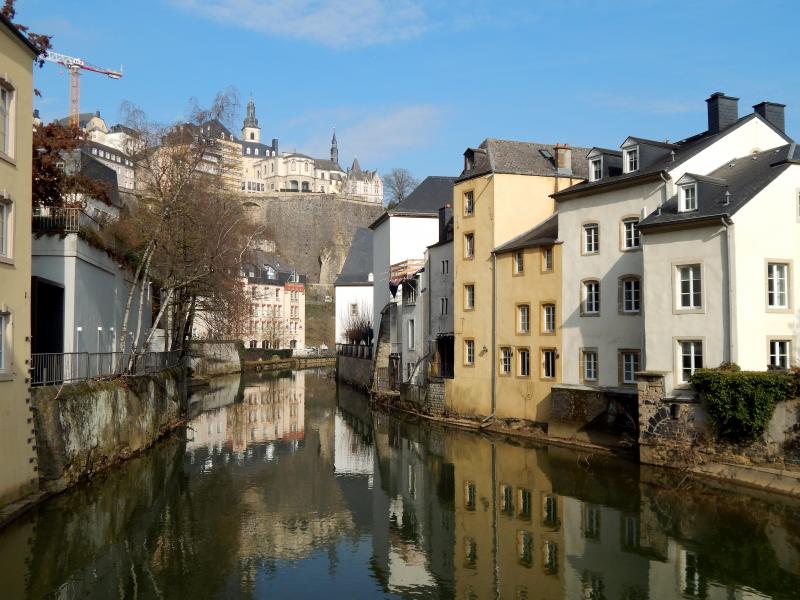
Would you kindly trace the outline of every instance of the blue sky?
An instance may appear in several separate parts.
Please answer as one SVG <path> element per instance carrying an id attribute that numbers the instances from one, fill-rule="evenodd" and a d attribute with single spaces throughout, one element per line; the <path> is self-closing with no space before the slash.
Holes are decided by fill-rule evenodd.
<path id="1" fill-rule="evenodd" d="M 357 156 L 362 166 L 385 172 L 393 167 L 408 167 L 416 176 L 459 174 L 463 150 L 489 137 L 589 146 L 617 147 L 627 135 L 674 140 L 706 129 L 705 97 L 716 90 L 740 97 L 740 115 L 763 99 L 787 103 L 787 131 L 795 136 L 800 122 L 800 71 L 794 61 L 800 3 L 772 1 L 626 2 L 564 0 L 545 2 L 410 0 L 91 0 L 17 0 L 18 21 L 54 37 L 54 49 L 112 69 L 124 65 L 124 78 L 118 81 L 91 74 L 82 78 L 82 111 L 98 110 L 113 123 L 119 118 L 121 103 L 128 99 L 154 119 L 168 123 L 180 118 L 192 96 L 207 103 L 217 91 L 233 85 L 244 104 L 252 93 L 264 139 L 279 138 L 282 149 L 327 156 L 331 130 L 336 126 L 342 164 Z M 34 75 L 43 97 L 36 103 L 46 121 L 67 114 L 69 77 L 56 65 L 48 64 Z"/>

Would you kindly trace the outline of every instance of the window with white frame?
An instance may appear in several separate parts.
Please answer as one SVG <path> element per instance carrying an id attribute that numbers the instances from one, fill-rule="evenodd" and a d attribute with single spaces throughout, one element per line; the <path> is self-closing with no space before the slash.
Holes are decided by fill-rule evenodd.
<path id="1" fill-rule="evenodd" d="M 0 312 L 0 373 L 6 373 L 10 371 L 10 361 L 8 340 L 10 336 L 9 334 L 10 324 L 10 314 L 8 313 Z"/>
<path id="2" fill-rule="evenodd" d="M 782 369 L 788 369 L 791 361 L 791 342 L 788 340 L 769 340 L 769 365 L 772 367 Z"/>
<path id="3" fill-rule="evenodd" d="M 473 191 L 468 191 L 464 193 L 464 216 L 471 216 L 474 212 L 474 196 Z"/>
<path id="4" fill-rule="evenodd" d="M 636 373 L 639 369 L 640 354 L 639 351 L 625 350 L 620 353 L 621 371 L 621 384 L 636 384 Z"/>
<path id="5" fill-rule="evenodd" d="M 512 362 L 512 351 L 510 347 L 502 347 L 500 350 L 500 368 L 501 374 L 506 375 L 511 374 Z"/>
<path id="6" fill-rule="evenodd" d="M 680 309 L 691 310 L 702 308 L 701 268 L 698 263 L 693 265 L 682 265 L 677 267 L 679 284 L 678 293 L 678 305 Z"/>
<path id="7" fill-rule="evenodd" d="M 415 304 L 417 297 L 417 287 L 415 282 L 411 281 L 406 281 L 403 285 L 403 304 Z"/>
<path id="8" fill-rule="evenodd" d="M 584 254 L 594 254 L 599 252 L 599 225 L 596 223 L 588 223 L 583 226 L 583 244 Z"/>
<path id="9" fill-rule="evenodd" d="M 526 377 L 530 376 L 530 352 L 527 348 L 518 350 L 518 354 L 519 376 Z"/>
<path id="10" fill-rule="evenodd" d="M 520 274 L 524 273 L 524 254 L 522 250 L 515 252 L 514 257 L 514 274 Z"/>
<path id="11" fill-rule="evenodd" d="M 591 181 L 597 181 L 602 179 L 602 158 L 598 157 L 590 161 L 590 167 Z"/>
<path id="12" fill-rule="evenodd" d="M 788 275 L 789 271 L 787 263 L 768 263 L 767 278 L 767 293 L 768 307 L 775 309 L 785 309 L 789 307 L 788 280 Z"/>
<path id="13" fill-rule="evenodd" d="M 541 325 L 542 333 L 554 333 L 556 326 L 556 309 L 555 304 L 550 303 L 542 304 L 542 320 Z"/>
<path id="14" fill-rule="evenodd" d="M 441 315 L 447 315 L 448 313 L 449 306 L 448 305 L 449 303 L 448 298 L 444 297 L 440 299 L 440 303 Z"/>
<path id="15" fill-rule="evenodd" d="M 553 251 L 552 247 L 547 247 L 542 249 L 542 271 L 547 272 L 551 272 L 553 269 Z"/>
<path id="16" fill-rule="evenodd" d="M 407 346 L 409 350 L 415 350 L 415 323 L 414 319 L 409 319 L 407 325 L 408 334 L 407 337 L 408 342 Z"/>
<path id="17" fill-rule="evenodd" d="M 473 365 L 475 358 L 475 341 L 471 339 L 464 340 L 464 363 L 467 365 Z"/>
<path id="18" fill-rule="evenodd" d="M 0 199 L 0 256 L 6 257 L 10 257 L 10 246 L 9 241 L 11 228 L 10 217 L 10 207 Z"/>
<path id="19" fill-rule="evenodd" d="M 474 255 L 474 233 L 466 233 L 464 236 L 464 258 L 472 258 Z"/>
<path id="20" fill-rule="evenodd" d="M 581 352 L 582 374 L 583 380 L 591 382 L 598 380 L 598 354 L 596 349 L 583 349 Z"/>
<path id="21" fill-rule="evenodd" d="M 627 173 L 634 172 L 638 170 L 639 166 L 639 147 L 634 147 L 629 149 L 625 150 L 625 168 Z"/>
<path id="22" fill-rule="evenodd" d="M 556 378 L 556 349 L 544 349 L 542 352 L 542 378 Z"/>
<path id="23" fill-rule="evenodd" d="M 623 248 L 627 250 L 638 248 L 640 247 L 640 236 L 638 227 L 639 219 L 634 217 L 624 219 L 622 223 L 623 227 Z"/>
<path id="24" fill-rule="evenodd" d="M 696 184 L 682 185 L 680 191 L 680 212 L 689 212 L 697 210 L 698 206 L 697 199 L 697 188 Z"/>
<path id="25" fill-rule="evenodd" d="M 702 341 L 696 340 L 679 341 L 680 361 L 680 382 L 685 384 L 690 382 L 691 377 L 696 370 L 703 367 L 703 352 Z"/>
<path id="26" fill-rule="evenodd" d="M 640 279 L 631 277 L 622 280 L 622 308 L 624 313 L 640 313 Z"/>
<path id="27" fill-rule="evenodd" d="M 474 284 L 466 284 L 464 287 L 464 307 L 466 310 L 470 310 L 474 308 L 474 295 L 475 293 Z"/>
<path id="28" fill-rule="evenodd" d="M 530 305 L 520 305 L 517 307 L 518 319 L 518 333 L 528 333 L 530 329 Z"/>
<path id="29" fill-rule="evenodd" d="M 11 118 L 12 112 L 13 90 L 5 86 L 0 81 L 0 152 L 10 156 L 12 153 L 13 145 L 11 137 L 11 129 L 12 125 Z"/>
<path id="30" fill-rule="evenodd" d="M 583 282 L 583 314 L 599 314 L 600 310 L 600 282 L 595 280 L 592 280 Z"/>

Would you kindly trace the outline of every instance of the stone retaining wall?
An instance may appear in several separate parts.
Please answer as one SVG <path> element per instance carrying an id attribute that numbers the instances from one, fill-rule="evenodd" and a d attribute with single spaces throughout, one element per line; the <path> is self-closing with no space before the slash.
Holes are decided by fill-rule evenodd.
<path id="1" fill-rule="evenodd" d="M 637 406 L 637 397 L 633 389 L 629 394 L 619 390 L 602 390 L 586 387 L 563 385 L 554 385 L 551 392 L 551 418 L 548 428 L 548 434 L 557 438 L 581 440 L 604 445 L 614 445 L 618 442 L 626 442 L 631 438 L 635 441 L 637 434 L 638 415 Z"/>
<path id="2" fill-rule="evenodd" d="M 205 377 L 242 372 L 242 363 L 239 353 L 241 342 L 233 341 L 208 341 L 196 340 L 191 343 L 188 352 L 188 366 L 193 377 Z"/>
<path id="3" fill-rule="evenodd" d="M 358 358 L 340 355 L 337 355 L 336 370 L 338 381 L 352 385 L 367 392 L 371 386 L 372 378 L 373 363 L 371 359 Z"/>
<path id="4" fill-rule="evenodd" d="M 58 492 L 150 446 L 159 438 L 182 422 L 185 409 L 185 369 L 175 368 L 152 375 L 122 377 L 114 380 L 90 381 L 64 385 L 33 388 L 31 400 L 35 416 L 38 462 L 41 488 L 47 492 Z"/>

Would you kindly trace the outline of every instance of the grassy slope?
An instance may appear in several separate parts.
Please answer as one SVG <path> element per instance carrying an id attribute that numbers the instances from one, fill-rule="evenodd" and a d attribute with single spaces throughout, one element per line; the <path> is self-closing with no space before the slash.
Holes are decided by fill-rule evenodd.
<path id="1" fill-rule="evenodd" d="M 323 342 L 330 348 L 334 348 L 335 336 L 335 307 L 334 303 L 312 303 L 306 302 L 306 346 L 313 346 L 317 347 Z"/>

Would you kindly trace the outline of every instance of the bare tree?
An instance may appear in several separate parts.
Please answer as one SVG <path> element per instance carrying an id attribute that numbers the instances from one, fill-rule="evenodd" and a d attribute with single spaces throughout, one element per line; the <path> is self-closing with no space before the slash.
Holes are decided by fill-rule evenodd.
<path id="1" fill-rule="evenodd" d="M 419 185 L 419 181 L 406 169 L 402 168 L 394 168 L 387 174 L 383 176 L 383 180 L 385 195 L 385 200 L 387 209 L 391 209 L 397 206 L 401 202 Z"/>

